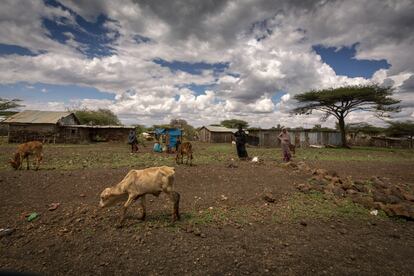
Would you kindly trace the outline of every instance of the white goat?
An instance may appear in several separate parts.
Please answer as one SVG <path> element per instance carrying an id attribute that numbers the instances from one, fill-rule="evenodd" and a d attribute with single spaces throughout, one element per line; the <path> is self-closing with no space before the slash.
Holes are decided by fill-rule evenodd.
<path id="1" fill-rule="evenodd" d="M 124 178 L 121 182 L 112 187 L 103 190 L 100 196 L 100 207 L 108 207 L 122 200 L 127 199 L 123 207 L 121 215 L 120 226 L 123 223 L 128 206 L 134 201 L 141 198 L 142 215 L 141 219 L 145 219 L 146 214 L 145 205 L 145 194 L 151 194 L 157 196 L 162 192 L 166 193 L 169 198 L 173 203 L 173 212 L 172 221 L 179 219 L 179 203 L 180 197 L 179 193 L 173 191 L 174 176 L 175 172 L 173 167 L 163 166 L 161 167 L 154 167 L 141 170 L 131 170 Z"/>

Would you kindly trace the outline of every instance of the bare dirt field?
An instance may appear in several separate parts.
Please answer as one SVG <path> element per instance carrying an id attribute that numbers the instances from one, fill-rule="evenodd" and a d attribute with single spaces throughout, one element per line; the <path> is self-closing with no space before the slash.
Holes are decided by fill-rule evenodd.
<path id="1" fill-rule="evenodd" d="M 370 215 L 370 211 L 345 199 L 331 198 L 319 193 L 304 194 L 297 191 L 296 185 L 307 181 L 309 174 L 291 170 L 280 165 L 280 150 L 248 148 L 249 154 L 263 158 L 263 163 L 231 161 L 236 156 L 231 145 L 195 144 L 195 166 L 176 165 L 176 189 L 181 195 L 181 221 L 170 223 L 171 206 L 166 197 L 147 196 L 147 221 L 139 221 L 139 209 L 136 203 L 129 209 L 127 220 L 122 228 L 116 228 L 121 209 L 119 205 L 106 209 L 98 208 L 99 194 L 103 189 L 120 181 L 130 169 L 164 165 L 174 165 L 174 155 L 152 153 L 150 143 L 137 154 L 129 154 L 127 145 L 118 144 L 68 145 L 45 145 L 44 160 L 39 171 L 13 170 L 6 163 L 16 146 L 2 143 L 0 147 L 0 228 L 15 230 L 0 237 L 0 271 L 28 272 L 43 275 L 239 275 L 247 274 L 292 275 L 306 274 L 351 275 L 414 275 L 414 222 L 396 218 L 390 218 L 381 212 L 376 216 Z M 335 170 L 340 176 L 367 179 L 373 176 L 385 177 L 391 181 L 414 187 L 414 151 L 359 148 L 350 150 L 335 149 L 299 150 L 294 159 L 304 161 L 312 167 Z M 37 211 L 39 217 L 28 223 L 27 215 Z M 61 203 L 53 212 L 48 210 L 50 203 Z M 264 195 L 270 195 L 271 200 L 264 200 Z"/>

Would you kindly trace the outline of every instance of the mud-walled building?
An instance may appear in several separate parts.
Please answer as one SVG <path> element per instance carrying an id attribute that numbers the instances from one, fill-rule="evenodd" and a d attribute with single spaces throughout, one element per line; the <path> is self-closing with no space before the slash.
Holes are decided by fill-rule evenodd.
<path id="1" fill-rule="evenodd" d="M 45 143 L 84 143 L 106 141 L 127 141 L 129 131 L 135 127 L 119 126 L 103 126 L 81 125 L 75 114 L 71 112 L 49 111 L 44 111 L 26 110 L 10 117 L 3 121 L 2 124 L 7 124 L 8 128 L 8 143 L 21 143 L 34 140 L 41 141 Z"/>

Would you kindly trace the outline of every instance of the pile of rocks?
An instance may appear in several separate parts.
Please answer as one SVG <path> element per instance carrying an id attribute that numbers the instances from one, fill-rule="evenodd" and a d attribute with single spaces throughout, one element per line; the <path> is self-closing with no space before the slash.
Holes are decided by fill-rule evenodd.
<path id="1" fill-rule="evenodd" d="M 393 184 L 386 178 L 375 177 L 365 180 L 353 180 L 349 177 L 344 179 L 339 177 L 337 173 L 332 171 L 328 171 L 323 169 L 315 169 L 311 170 L 312 176 L 307 183 L 299 184 L 297 187 L 300 191 L 306 193 L 315 190 L 331 196 L 342 198 L 349 198 L 354 202 L 368 209 L 374 209 L 383 210 L 389 216 L 395 216 L 404 217 L 410 219 L 414 219 L 414 193 L 408 186 L 401 184 Z M 297 168 L 304 171 L 309 171 L 309 167 L 298 163 L 296 166 L 288 165 L 293 168 Z"/>

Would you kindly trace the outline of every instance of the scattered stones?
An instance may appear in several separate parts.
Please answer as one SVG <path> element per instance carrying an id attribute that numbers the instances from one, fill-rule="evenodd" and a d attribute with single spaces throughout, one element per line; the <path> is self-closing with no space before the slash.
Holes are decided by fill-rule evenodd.
<path id="1" fill-rule="evenodd" d="M 392 184 L 388 178 L 380 178 L 375 176 L 370 179 L 365 181 L 361 180 L 352 181 L 350 177 L 344 180 L 340 178 L 336 172 L 319 169 L 313 169 L 312 176 L 307 183 L 298 184 L 296 188 L 303 193 L 307 193 L 313 190 L 321 192 L 327 196 L 327 198 L 334 196 L 336 198 L 349 197 L 353 202 L 371 210 L 375 209 L 382 210 L 389 216 L 397 216 L 414 219 L 414 193 L 408 190 L 407 186 L 399 184 Z"/>

